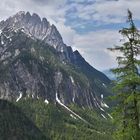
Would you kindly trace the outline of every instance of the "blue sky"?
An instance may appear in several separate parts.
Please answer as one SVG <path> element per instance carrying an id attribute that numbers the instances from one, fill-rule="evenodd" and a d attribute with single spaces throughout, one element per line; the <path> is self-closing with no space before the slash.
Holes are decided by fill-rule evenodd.
<path id="1" fill-rule="evenodd" d="M 83 56 L 91 65 L 99 70 L 103 70 L 112 68 L 112 67 L 116 66 L 115 56 L 120 54 L 115 53 L 115 54 L 108 51 L 107 48 L 115 45 L 120 43 L 121 36 L 118 34 L 118 30 L 126 26 L 127 9 L 129 8 L 133 13 L 135 21 L 136 21 L 136 25 L 140 28 L 140 0 L 23 0 L 1 0 L 0 11 L 0 20 L 5 19 L 19 11 L 28 11 L 38 13 L 42 17 L 46 17 L 51 23 L 56 25 L 64 40 L 67 45 L 71 45 L 74 50 L 78 49 Z"/>

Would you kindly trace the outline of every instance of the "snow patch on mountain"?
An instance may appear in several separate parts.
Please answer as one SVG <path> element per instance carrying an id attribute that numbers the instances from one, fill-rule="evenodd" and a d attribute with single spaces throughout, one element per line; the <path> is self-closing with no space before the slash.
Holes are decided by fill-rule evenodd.
<path id="1" fill-rule="evenodd" d="M 108 113 L 108 116 L 112 119 L 114 118 Z"/>
<path id="2" fill-rule="evenodd" d="M 18 56 L 20 53 L 19 49 L 16 49 L 15 52 L 15 56 Z"/>
<path id="3" fill-rule="evenodd" d="M 75 84 L 74 80 L 72 76 L 70 76 L 71 81 L 74 85 Z"/>
<path id="4" fill-rule="evenodd" d="M 0 36 L 2 32 L 2 31 L 1 29 L 0 32 Z"/>
<path id="5" fill-rule="evenodd" d="M 72 114 L 70 114 L 71 117 L 76 120 L 77 118 Z"/>
<path id="6" fill-rule="evenodd" d="M 106 88 L 107 87 L 103 82 L 102 85 Z"/>
<path id="7" fill-rule="evenodd" d="M 102 102 L 101 101 L 101 106 L 106 108 L 110 108 L 109 107 L 106 103 Z"/>
<path id="8" fill-rule="evenodd" d="M 34 94 L 32 94 L 32 98 L 34 98 Z"/>
<path id="9" fill-rule="evenodd" d="M 37 94 L 37 99 L 39 99 L 39 96 Z"/>
<path id="10" fill-rule="evenodd" d="M 73 96 L 72 101 L 75 102 L 75 96 Z"/>
<path id="11" fill-rule="evenodd" d="M 20 94 L 16 101 L 17 103 L 22 97 L 22 93 L 20 91 Z"/>
<path id="12" fill-rule="evenodd" d="M 49 102 L 46 98 L 44 102 L 47 104 L 49 104 Z"/>
<path id="13" fill-rule="evenodd" d="M 99 107 L 101 111 L 105 112 L 105 110 L 101 107 Z"/>
<path id="14" fill-rule="evenodd" d="M 101 115 L 104 119 L 108 119 L 104 116 L 106 115 L 101 114 Z"/>
<path id="15" fill-rule="evenodd" d="M 62 106 L 74 115 L 81 120 L 87 123 L 89 123 L 81 117 L 70 109 L 61 102 L 58 97 L 58 93 L 56 91 L 56 101 Z"/>
<path id="16" fill-rule="evenodd" d="M 101 94 L 101 98 L 102 100 L 104 96 L 102 95 L 104 94 Z"/>
<path id="17" fill-rule="evenodd" d="M 95 99 L 97 107 L 102 111 L 105 112 L 105 111 L 99 104 L 96 100 L 97 99 Z"/>
<path id="18" fill-rule="evenodd" d="M 1 44 L 4 45 L 4 41 L 2 40 L 1 39 Z"/>

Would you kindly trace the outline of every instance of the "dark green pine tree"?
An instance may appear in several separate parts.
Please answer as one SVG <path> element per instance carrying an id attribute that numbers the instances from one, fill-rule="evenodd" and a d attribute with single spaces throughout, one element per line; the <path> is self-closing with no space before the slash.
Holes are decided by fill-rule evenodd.
<path id="1" fill-rule="evenodd" d="M 109 50 L 114 51 L 120 52 L 120 56 L 116 58 L 118 63 L 118 67 L 114 69 L 112 69 L 112 72 L 116 75 L 116 79 L 114 89 L 113 87 L 115 94 L 114 99 L 117 100 L 117 104 L 115 108 L 113 113 L 114 119 L 117 125 L 116 131 L 114 137 L 115 135 L 116 140 L 140 140 L 140 133 L 139 118 L 138 103 L 140 99 L 140 75 L 138 70 L 140 65 L 140 60 L 138 59 L 140 52 L 140 35 L 138 30 L 135 25 L 133 20 L 131 11 L 128 10 L 128 17 L 127 22 L 129 23 L 129 27 L 128 28 L 124 28 L 118 32 L 123 36 L 123 41 L 121 46 L 116 46 L 113 48 L 109 48 Z"/>

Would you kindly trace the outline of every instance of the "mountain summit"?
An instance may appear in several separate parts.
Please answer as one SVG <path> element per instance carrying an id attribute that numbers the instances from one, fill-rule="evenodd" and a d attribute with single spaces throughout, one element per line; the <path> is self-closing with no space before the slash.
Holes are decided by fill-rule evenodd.
<path id="1" fill-rule="evenodd" d="M 34 38 L 41 40 L 45 42 L 51 46 L 52 46 L 59 52 L 64 52 L 61 55 L 62 60 L 63 59 L 66 59 L 70 61 L 68 55 L 68 50 L 66 46 L 63 42 L 63 40 L 60 34 L 57 29 L 54 25 L 50 25 L 46 18 L 41 19 L 37 14 L 33 13 L 32 15 L 28 12 L 20 11 L 15 15 L 9 18 L 5 21 L 2 21 L 0 24 L 0 28 L 3 29 L 6 27 L 11 28 L 14 30 L 17 30 L 23 28 L 25 33 Z"/>
<path id="2" fill-rule="evenodd" d="M 98 71 L 94 68 L 88 64 L 78 51 L 73 51 L 71 47 L 64 44 L 61 36 L 57 29 L 54 25 L 50 25 L 46 18 L 41 19 L 37 14 L 33 14 L 22 12 L 20 12 L 15 15 L 11 17 L 4 21 L 0 21 L 0 98 L 14 101 L 18 102 L 20 100 L 29 98 L 33 98 L 38 100 L 41 99 L 46 103 L 57 103 L 64 107 L 70 111 L 66 105 L 75 104 L 81 107 L 95 108 L 104 114 L 107 107 L 109 106 L 105 104 L 103 97 L 106 97 L 110 95 L 108 88 L 110 81 L 104 74 Z"/>
<path id="3" fill-rule="evenodd" d="M 15 15 L 9 18 L 5 21 L 1 22 L 0 26 L 2 30 L 4 27 L 13 28 L 15 30 L 22 28 L 24 29 L 25 33 L 34 37 L 37 39 L 38 39 L 42 40 L 46 42 L 50 45 L 59 50 L 59 47 L 62 46 L 63 42 L 63 41 L 61 36 L 54 25 L 50 25 L 46 18 L 41 19 L 38 15 L 34 13 L 34 14 L 31 15 L 28 11 L 27 13 L 20 11 Z"/>

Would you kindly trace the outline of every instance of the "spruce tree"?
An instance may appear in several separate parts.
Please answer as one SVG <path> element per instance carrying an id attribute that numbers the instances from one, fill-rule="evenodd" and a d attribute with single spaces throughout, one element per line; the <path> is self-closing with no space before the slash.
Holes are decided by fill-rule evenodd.
<path id="1" fill-rule="evenodd" d="M 119 51 L 120 53 L 120 57 L 119 55 L 116 59 L 118 63 L 118 67 L 114 69 L 112 69 L 112 71 L 116 76 L 115 85 L 113 89 L 116 94 L 115 93 L 114 99 L 117 100 L 117 104 L 115 108 L 113 113 L 114 119 L 117 125 L 117 130 L 116 128 L 115 136 L 116 140 L 140 140 L 139 114 L 138 105 L 140 94 L 140 74 L 138 70 L 140 65 L 140 60 L 138 59 L 140 52 L 140 34 L 137 28 L 136 27 L 130 10 L 128 10 L 128 17 L 127 21 L 129 25 L 129 27 L 121 29 L 119 32 L 123 37 L 123 41 L 121 46 L 116 46 L 113 48 L 109 48 L 109 50 L 114 51 Z"/>

